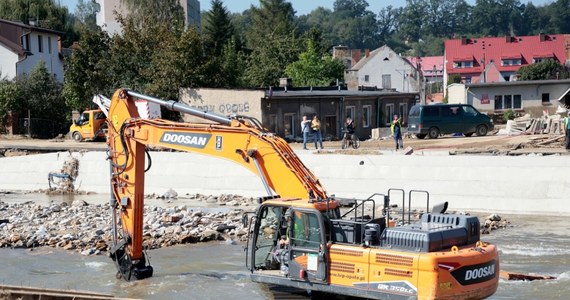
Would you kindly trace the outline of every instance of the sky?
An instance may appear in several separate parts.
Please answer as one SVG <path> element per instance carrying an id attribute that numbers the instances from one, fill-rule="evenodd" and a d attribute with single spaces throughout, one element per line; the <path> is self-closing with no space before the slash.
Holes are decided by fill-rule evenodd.
<path id="1" fill-rule="evenodd" d="M 331 9 L 333 8 L 334 0 L 290 0 L 294 8 L 297 12 L 297 16 L 307 14 L 319 6 Z M 259 6 L 259 0 L 223 0 L 223 3 L 230 12 L 238 12 L 240 13 L 247 9 L 252 5 Z M 376 14 L 383 8 L 389 5 L 396 7 L 404 6 L 406 2 L 405 0 L 368 0 L 369 5 L 368 10 L 369 10 Z M 74 12 L 77 4 L 78 0 L 59 0 L 60 3 L 68 7 L 70 12 Z M 200 0 L 201 10 L 209 10 L 211 2 L 210 0 Z M 553 2 L 553 0 L 533 0 L 532 3 L 538 6 Z M 467 2 L 474 6 L 475 0 L 468 0 Z M 528 1 L 521 0 L 522 4 Z"/>

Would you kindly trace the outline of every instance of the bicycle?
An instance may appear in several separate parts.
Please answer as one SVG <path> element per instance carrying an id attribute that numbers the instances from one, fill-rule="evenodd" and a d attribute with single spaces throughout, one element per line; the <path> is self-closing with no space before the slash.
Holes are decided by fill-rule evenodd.
<path id="1" fill-rule="evenodd" d="M 341 147 L 343 149 L 345 149 L 351 146 L 355 149 L 358 149 L 360 145 L 360 141 L 357 136 L 353 133 L 352 134 L 347 131 L 344 131 L 344 135 L 342 140 Z"/>

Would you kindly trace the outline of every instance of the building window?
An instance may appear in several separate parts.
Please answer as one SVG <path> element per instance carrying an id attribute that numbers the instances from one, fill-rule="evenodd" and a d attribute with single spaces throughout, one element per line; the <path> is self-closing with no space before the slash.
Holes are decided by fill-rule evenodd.
<path id="1" fill-rule="evenodd" d="M 51 37 L 48 36 L 47 39 L 48 53 L 51 54 L 52 52 Z"/>
<path id="2" fill-rule="evenodd" d="M 469 68 L 473 67 L 473 61 L 456 61 L 458 62 L 454 62 L 453 67 L 456 68 Z"/>
<path id="3" fill-rule="evenodd" d="M 284 127 L 283 125 L 284 131 L 284 136 L 287 138 L 294 138 L 295 136 L 295 115 L 294 113 L 290 113 L 288 114 L 284 114 Z"/>
<path id="4" fill-rule="evenodd" d="M 543 93 L 542 96 L 542 104 L 550 104 L 550 94 L 548 93 Z"/>
<path id="5" fill-rule="evenodd" d="M 519 93 L 518 95 L 495 95 L 494 100 L 495 98 L 495 101 L 494 106 L 495 110 L 501 110 L 518 109 L 522 109 L 522 97 Z"/>
<path id="6" fill-rule="evenodd" d="M 42 53 L 43 51 L 43 36 L 39 35 L 38 36 L 38 52 Z"/>
<path id="7" fill-rule="evenodd" d="M 364 77 L 364 81 L 367 82 L 369 82 L 369 75 L 365 75 Z"/>
<path id="8" fill-rule="evenodd" d="M 522 64 L 521 59 L 504 59 L 501 61 L 501 65 L 504 66 L 518 66 Z"/>
<path id="9" fill-rule="evenodd" d="M 353 106 L 346 106 L 345 111 L 345 116 L 348 117 L 349 117 L 354 120 L 355 118 L 355 107 Z"/>
<path id="10" fill-rule="evenodd" d="M 399 113 L 400 119 L 402 124 L 407 124 L 408 106 L 408 104 L 406 103 L 400 103 L 399 106 Z"/>
<path id="11" fill-rule="evenodd" d="M 471 84 L 472 82 L 472 78 L 470 77 L 466 77 L 464 80 L 465 84 Z"/>
<path id="12" fill-rule="evenodd" d="M 513 95 L 513 108 L 517 109 L 521 109 L 522 107 L 522 98 L 520 94 L 518 95 Z"/>
<path id="13" fill-rule="evenodd" d="M 391 89 L 391 75 L 389 74 L 385 74 L 383 75 L 382 76 L 382 88 L 385 89 Z"/>
<path id="14" fill-rule="evenodd" d="M 363 124 L 363 128 L 367 128 L 370 127 L 371 122 L 371 118 L 372 106 L 370 105 L 364 105 L 363 107 L 362 116 Z"/>
<path id="15" fill-rule="evenodd" d="M 386 125 L 390 125 L 391 121 L 393 117 L 394 111 L 394 104 L 386 104 L 386 106 L 385 113 L 386 111 L 385 118 L 385 123 Z"/>
<path id="16" fill-rule="evenodd" d="M 275 133 L 277 133 L 277 115 L 273 114 L 272 114 L 270 115 L 269 116 L 269 131 Z"/>
<path id="17" fill-rule="evenodd" d="M 22 36 L 21 39 L 22 49 L 23 47 L 26 51 L 30 51 L 30 43 L 29 34 L 26 34 Z"/>

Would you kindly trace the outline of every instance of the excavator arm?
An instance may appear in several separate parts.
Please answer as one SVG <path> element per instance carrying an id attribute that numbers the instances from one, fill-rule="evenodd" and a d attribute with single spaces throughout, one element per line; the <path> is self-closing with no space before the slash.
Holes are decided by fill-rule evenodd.
<path id="1" fill-rule="evenodd" d="M 268 196 L 275 196 L 307 199 L 311 202 L 327 199 L 326 191 L 311 171 L 306 167 L 283 139 L 265 130 L 254 119 L 240 118 L 230 118 L 196 110 L 184 104 L 173 101 L 166 101 L 124 89 L 116 90 L 111 100 L 107 121 L 109 130 L 107 140 L 111 170 L 111 203 L 114 219 L 114 238 L 111 256 L 117 265 L 119 275 L 127 280 L 144 278 L 152 276 L 152 267 L 147 265 L 143 250 L 144 176 L 148 155 L 147 146 L 165 148 L 208 155 L 227 159 L 241 165 L 260 177 Z M 168 109 L 204 118 L 216 123 L 184 123 L 158 119 L 141 119 L 136 102 L 147 101 L 164 106 Z M 118 230 L 119 220 L 121 226 L 120 239 Z"/>

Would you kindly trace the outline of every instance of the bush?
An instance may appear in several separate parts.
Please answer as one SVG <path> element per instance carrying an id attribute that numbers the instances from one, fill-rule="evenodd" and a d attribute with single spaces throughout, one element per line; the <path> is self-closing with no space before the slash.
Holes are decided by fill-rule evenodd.
<path id="1" fill-rule="evenodd" d="M 515 117 L 515 112 L 513 110 L 509 110 L 505 112 L 504 111 L 503 118 L 506 123 L 509 120 L 513 120 Z"/>

